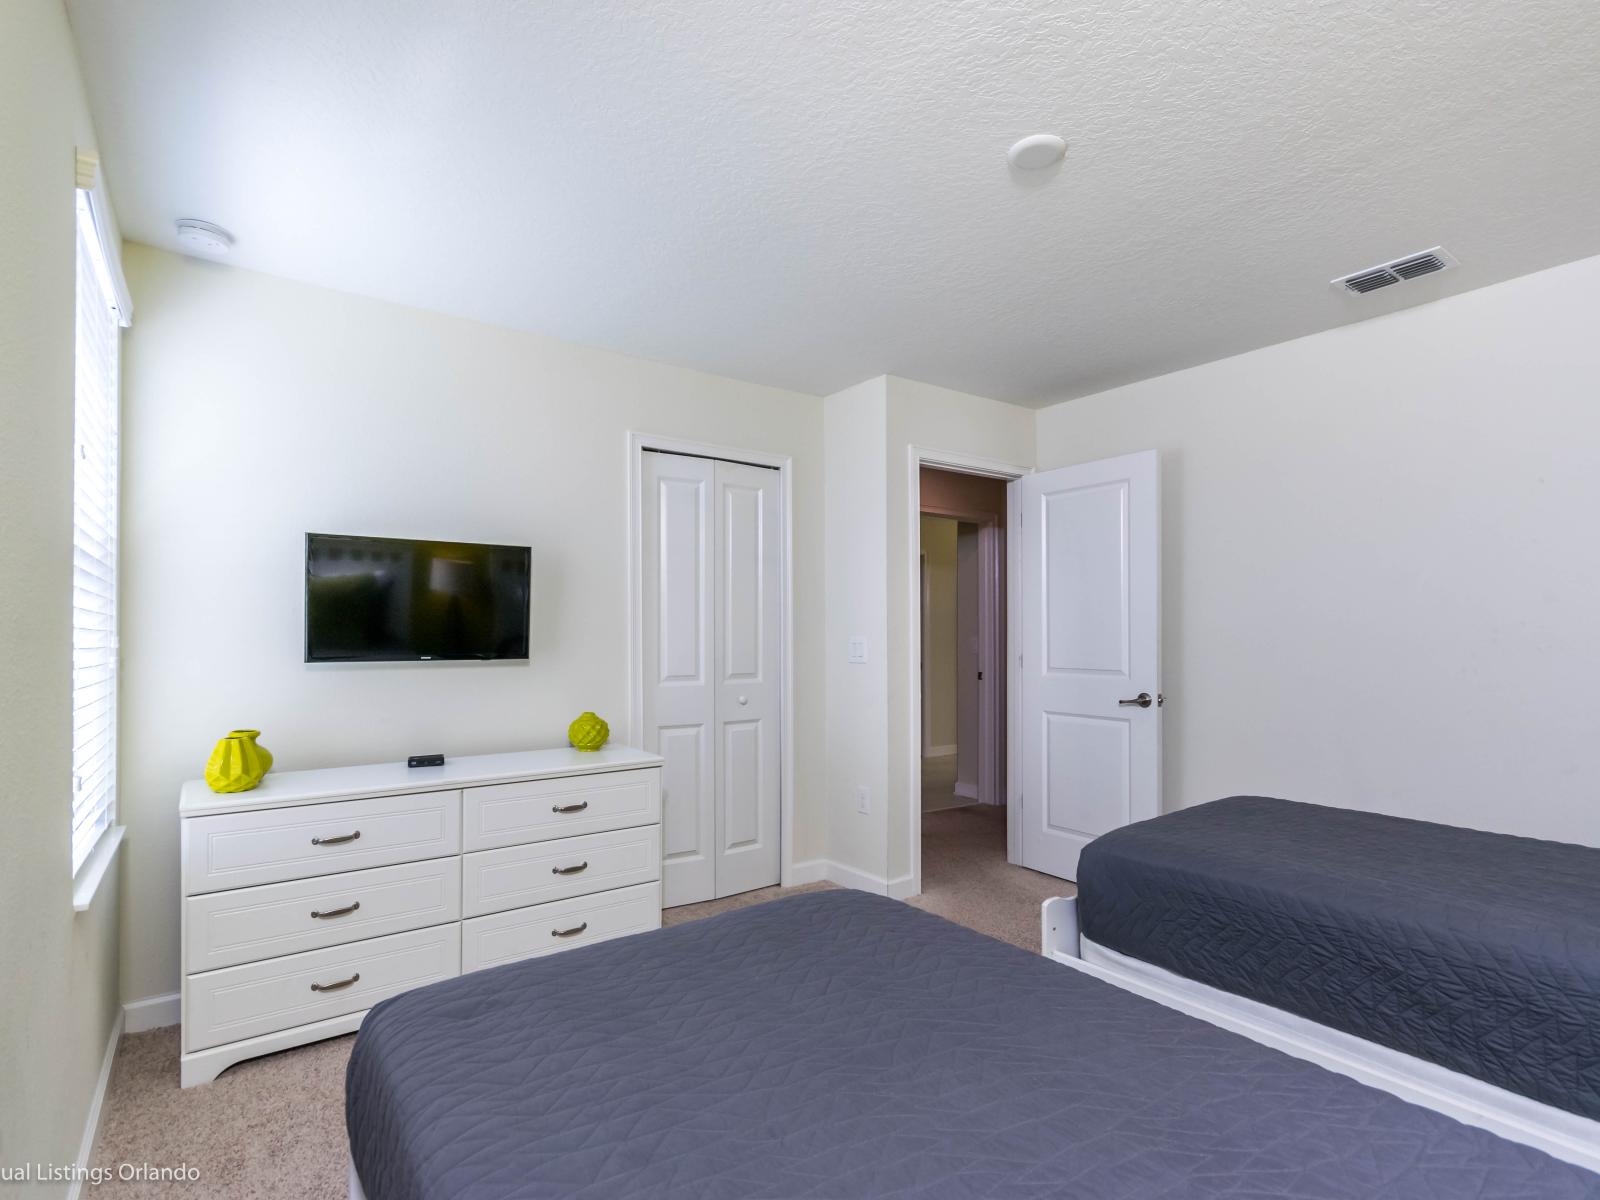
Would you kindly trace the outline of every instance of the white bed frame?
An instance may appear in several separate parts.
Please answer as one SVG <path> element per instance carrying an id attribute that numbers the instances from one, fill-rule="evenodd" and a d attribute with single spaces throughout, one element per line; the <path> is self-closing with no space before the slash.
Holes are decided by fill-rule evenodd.
<path id="1" fill-rule="evenodd" d="M 1047 899 L 1042 906 L 1042 954 L 1056 962 L 1301 1059 L 1306 1060 L 1408 1101 L 1587 1169 L 1600 1172 L 1600 1122 L 1528 1098 L 1449 1069 L 1252 1000 L 1198 982 L 1098 945 L 1080 933 L 1076 896 Z"/>

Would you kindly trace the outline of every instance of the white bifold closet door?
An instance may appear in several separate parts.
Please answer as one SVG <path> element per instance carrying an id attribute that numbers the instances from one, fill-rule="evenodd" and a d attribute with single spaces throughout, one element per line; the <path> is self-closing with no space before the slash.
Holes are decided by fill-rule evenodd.
<path id="1" fill-rule="evenodd" d="M 663 904 L 668 907 L 725 896 L 779 883 L 780 772 L 781 494 L 779 471 L 701 457 L 648 451 L 643 454 L 642 547 L 644 747 L 663 756 Z"/>

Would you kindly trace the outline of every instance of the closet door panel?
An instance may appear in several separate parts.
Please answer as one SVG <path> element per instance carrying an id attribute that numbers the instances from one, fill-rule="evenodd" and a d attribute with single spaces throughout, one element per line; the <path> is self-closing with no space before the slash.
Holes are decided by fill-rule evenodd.
<path id="1" fill-rule="evenodd" d="M 716 895 L 715 642 L 714 466 L 708 459 L 646 451 L 643 456 L 642 554 L 644 747 L 662 755 L 663 902 L 667 907 L 710 899 Z"/>
<path id="2" fill-rule="evenodd" d="M 715 463 L 715 586 L 716 590 L 715 719 L 718 732 L 715 817 L 716 895 L 723 896 L 776 884 L 779 880 L 781 665 L 781 491 L 778 471 L 727 462 Z"/>

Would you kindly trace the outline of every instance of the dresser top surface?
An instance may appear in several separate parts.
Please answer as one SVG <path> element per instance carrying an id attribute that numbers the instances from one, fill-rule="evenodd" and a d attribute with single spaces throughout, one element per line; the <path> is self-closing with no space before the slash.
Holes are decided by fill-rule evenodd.
<path id="1" fill-rule="evenodd" d="M 336 799 L 439 790 L 506 782 L 591 774 L 656 766 L 662 761 L 658 755 L 622 745 L 609 745 L 596 752 L 581 752 L 569 747 L 450 758 L 440 767 L 409 768 L 404 761 L 303 771 L 270 772 L 255 790 L 218 795 L 202 780 L 191 780 L 182 785 L 179 810 L 184 817 L 271 809 Z"/>

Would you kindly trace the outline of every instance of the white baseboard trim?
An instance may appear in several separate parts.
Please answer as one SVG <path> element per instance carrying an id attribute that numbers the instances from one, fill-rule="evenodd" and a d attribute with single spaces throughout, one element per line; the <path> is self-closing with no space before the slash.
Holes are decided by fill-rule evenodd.
<path id="1" fill-rule="evenodd" d="M 132 1034 L 177 1024 L 181 1022 L 181 998 L 179 993 L 154 996 L 127 1003 L 123 1007 L 123 1032 Z"/>
<path id="2" fill-rule="evenodd" d="M 909 874 L 893 880 L 889 880 L 841 863 L 831 861 L 826 863 L 828 880 L 840 886 L 902 900 L 915 894 L 913 877 Z"/>
<path id="3" fill-rule="evenodd" d="M 924 751 L 924 757 L 931 758 L 955 756 L 959 748 L 955 745 L 927 746 Z"/>
<path id="4" fill-rule="evenodd" d="M 979 790 L 976 783 L 966 783 L 958 781 L 954 787 L 954 792 L 957 796 L 975 801 L 979 799 Z"/>
<path id="5" fill-rule="evenodd" d="M 825 860 L 817 859 L 791 864 L 789 876 L 782 886 L 795 887 L 827 880 L 829 863 Z"/>
<path id="6" fill-rule="evenodd" d="M 830 860 L 827 864 L 827 879 L 839 886 L 868 892 L 879 895 L 887 895 L 887 881 L 870 873 Z"/>
<path id="7" fill-rule="evenodd" d="M 67 1200 L 79 1200 L 93 1155 L 105 1098 L 107 1092 L 115 1055 L 125 1024 L 124 1012 L 118 1011 L 114 1019 L 96 1086 L 92 1095 L 76 1160 L 77 1169 L 67 1191 Z"/>

